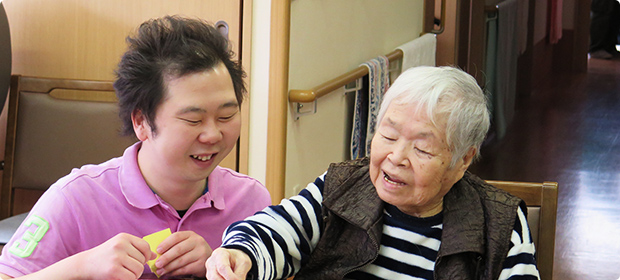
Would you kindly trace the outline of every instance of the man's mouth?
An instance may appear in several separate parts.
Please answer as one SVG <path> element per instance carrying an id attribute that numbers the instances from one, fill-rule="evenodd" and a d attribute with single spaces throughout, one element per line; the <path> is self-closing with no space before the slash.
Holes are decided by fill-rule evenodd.
<path id="1" fill-rule="evenodd" d="M 199 160 L 204 162 L 210 160 L 213 156 L 213 154 L 210 155 L 199 156 L 197 155 L 191 155 L 189 156 L 193 158 L 194 159 Z"/>

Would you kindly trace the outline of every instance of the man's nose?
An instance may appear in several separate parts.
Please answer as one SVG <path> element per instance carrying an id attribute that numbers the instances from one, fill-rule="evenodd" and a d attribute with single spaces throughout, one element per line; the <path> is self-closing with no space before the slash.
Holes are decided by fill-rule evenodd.
<path id="1" fill-rule="evenodd" d="M 223 136 L 222 134 L 222 130 L 221 129 L 217 123 L 213 121 L 208 121 L 203 125 L 202 130 L 198 138 L 199 142 L 210 144 L 216 143 L 217 142 L 221 140 Z"/>

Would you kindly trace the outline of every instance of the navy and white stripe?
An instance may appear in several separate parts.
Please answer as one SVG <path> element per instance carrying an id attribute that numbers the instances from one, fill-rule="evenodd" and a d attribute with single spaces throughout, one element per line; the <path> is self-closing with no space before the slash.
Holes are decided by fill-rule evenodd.
<path id="1" fill-rule="evenodd" d="M 508 255 L 503 265 L 503 269 L 500 275 L 499 279 L 508 279 L 512 280 L 523 279 L 539 279 L 539 273 L 536 267 L 535 252 L 535 247 L 531 238 L 531 234 L 528 226 L 526 217 L 522 209 L 519 206 L 517 213 L 517 218 L 515 222 L 515 226 L 511 238 L 511 247 L 508 253 Z"/>
<path id="2" fill-rule="evenodd" d="M 306 261 L 318 243 L 323 228 L 321 206 L 323 198 L 324 173 L 295 197 L 282 200 L 281 204 L 269 207 L 244 221 L 231 225 L 225 234 L 223 247 L 240 249 L 249 254 L 254 263 L 251 272 L 257 279 L 280 279 L 292 276 L 300 269 L 300 264 Z M 388 205 L 384 212 L 384 224 L 379 256 L 373 263 L 346 276 L 351 279 L 433 279 L 433 272 L 435 261 L 441 242 L 442 214 L 427 218 L 418 218 L 409 216 L 401 212 L 395 207 Z M 510 249 L 502 272 L 499 279 L 540 279 L 535 265 L 534 248 L 523 211 L 519 208 L 518 216 L 512 236 Z"/>
<path id="3" fill-rule="evenodd" d="M 371 264 L 364 267 L 358 271 L 351 273 L 347 277 L 353 279 L 433 279 L 433 272 L 435 262 L 441 242 L 442 225 L 443 215 L 439 214 L 428 218 L 419 218 L 406 215 L 391 205 L 386 205 L 384 212 L 384 222 L 383 231 L 378 258 Z"/>

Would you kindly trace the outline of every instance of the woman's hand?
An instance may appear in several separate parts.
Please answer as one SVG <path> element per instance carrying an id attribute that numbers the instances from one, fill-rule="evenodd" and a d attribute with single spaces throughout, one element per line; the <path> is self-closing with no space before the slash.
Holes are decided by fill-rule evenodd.
<path id="1" fill-rule="evenodd" d="M 206 278 L 210 280 L 241 280 L 246 279 L 246 276 L 252 265 L 251 259 L 242 250 L 219 248 L 214 250 L 212 255 L 206 262 L 205 266 L 207 271 Z"/>

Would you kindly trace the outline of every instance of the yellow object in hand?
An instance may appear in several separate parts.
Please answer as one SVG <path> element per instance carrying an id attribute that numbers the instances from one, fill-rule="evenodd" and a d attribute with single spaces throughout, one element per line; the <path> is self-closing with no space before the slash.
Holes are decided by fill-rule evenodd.
<path id="1" fill-rule="evenodd" d="M 156 260 L 160 257 L 160 254 L 158 253 L 157 252 L 157 248 L 160 243 L 169 236 L 171 235 L 171 231 L 169 228 L 164 230 L 157 232 L 151 234 L 143 237 L 143 239 L 149 243 L 151 252 L 152 251 L 157 253 L 157 254 L 157 258 L 153 260 L 148 261 L 147 263 L 149 266 L 152 272 L 159 278 L 161 276 L 156 273 L 157 269 L 155 265 Z"/>

